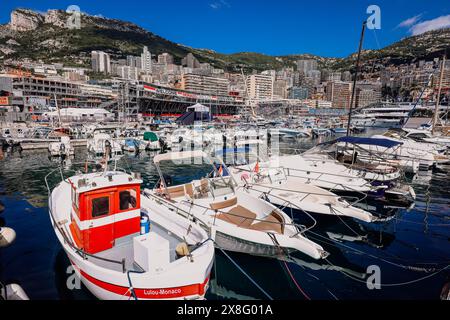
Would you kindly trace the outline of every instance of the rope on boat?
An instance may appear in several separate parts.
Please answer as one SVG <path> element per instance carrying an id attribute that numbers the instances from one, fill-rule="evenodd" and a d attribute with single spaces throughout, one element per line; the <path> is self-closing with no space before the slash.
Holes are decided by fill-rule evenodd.
<path id="1" fill-rule="evenodd" d="M 368 253 L 362 251 L 351 247 L 337 241 L 333 240 L 311 231 L 308 232 L 310 232 L 318 237 L 319 237 L 325 240 L 326 241 L 331 242 L 331 245 L 336 244 L 340 245 L 350 250 L 360 254 L 362 255 L 366 255 L 370 257 L 375 259 L 380 260 L 388 264 L 404 269 L 419 272 L 423 272 L 427 273 L 439 271 L 440 272 L 450 267 L 448 264 L 445 268 L 441 269 L 431 268 L 424 268 L 413 266 L 407 266 L 390 261 L 385 259 L 381 257 L 376 256 L 372 254 Z M 320 238 L 316 240 L 320 241 Z M 315 237 L 310 237 L 313 238 Z"/>
<path id="2" fill-rule="evenodd" d="M 127 276 L 129 284 L 129 288 L 127 292 L 123 295 L 129 294 L 127 293 L 131 291 L 131 296 L 136 300 L 138 300 L 138 298 L 134 290 L 134 287 L 133 287 L 130 275 L 132 273 L 137 274 L 141 274 L 145 272 L 141 272 L 129 270 L 127 273 Z"/>
<path id="3" fill-rule="evenodd" d="M 264 289 L 243 270 L 223 249 L 217 246 L 220 251 L 234 264 L 236 268 L 248 278 L 265 296 L 270 300 L 274 300 Z"/>
<path id="4" fill-rule="evenodd" d="M 358 237 L 364 238 L 363 237 L 363 236 L 357 232 L 347 224 L 344 220 L 340 215 L 341 214 L 343 215 L 341 211 L 340 211 L 330 204 L 330 211 L 339 218 L 340 221 L 351 231 Z"/>
<path id="5" fill-rule="evenodd" d="M 267 233 L 270 238 L 278 250 L 280 255 L 284 255 L 289 260 L 293 261 L 294 260 L 290 257 L 289 252 L 282 247 L 280 245 L 276 238 L 275 234 Z M 310 301 L 311 299 L 304 291 L 296 280 L 291 271 L 286 261 L 283 261 L 285 267 L 291 279 L 300 293 L 308 300 Z"/>
<path id="6" fill-rule="evenodd" d="M 311 300 L 311 299 L 304 291 L 298 283 L 295 278 L 292 274 L 286 261 L 283 261 L 285 267 L 288 272 L 289 275 L 292 280 L 296 286 L 297 288 L 307 300 Z"/>
<path id="7" fill-rule="evenodd" d="M 389 287 L 394 287 L 407 285 L 419 282 L 425 280 L 434 276 L 444 271 L 445 270 L 450 268 L 450 265 L 447 266 L 433 273 L 417 279 L 405 282 L 399 283 L 387 284 L 383 284 L 379 283 L 380 286 Z M 348 274 L 345 271 L 339 270 L 338 271 L 347 277 L 355 281 L 362 283 L 367 284 L 367 282 L 356 278 Z M 334 266 L 328 259 L 324 259 L 330 264 L 328 265 Z"/>

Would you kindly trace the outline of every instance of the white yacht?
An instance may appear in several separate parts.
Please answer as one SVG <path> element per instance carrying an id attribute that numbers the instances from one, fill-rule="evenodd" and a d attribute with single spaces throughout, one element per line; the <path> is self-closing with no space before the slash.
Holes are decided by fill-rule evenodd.
<path id="1" fill-rule="evenodd" d="M 271 256 L 276 255 L 283 251 L 300 251 L 315 259 L 324 258 L 328 255 L 321 246 L 304 237 L 305 229 L 295 224 L 292 219 L 281 210 L 243 188 L 239 188 L 237 183 L 232 176 L 223 174 L 230 171 L 219 159 L 213 160 L 202 151 L 192 151 L 190 152 L 178 152 L 158 155 L 154 158 L 154 162 L 160 175 L 160 180 L 153 190 L 146 189 L 144 193 L 147 197 L 170 208 L 175 212 L 184 212 L 188 218 L 201 221 L 212 230 L 212 236 L 217 246 L 225 250 L 233 251 L 263 256 Z M 203 164 L 209 167 L 210 173 L 204 178 L 177 185 L 171 185 L 167 175 L 163 174 L 163 164 L 180 166 L 184 164 L 189 166 L 186 161 Z M 158 211 L 158 208 L 152 209 Z"/>

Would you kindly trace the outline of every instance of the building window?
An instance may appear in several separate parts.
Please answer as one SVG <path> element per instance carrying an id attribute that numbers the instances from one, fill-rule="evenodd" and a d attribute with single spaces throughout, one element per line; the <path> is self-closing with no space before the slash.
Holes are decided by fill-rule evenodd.
<path id="1" fill-rule="evenodd" d="M 104 197 L 100 198 L 97 198 L 92 200 L 92 217 L 94 218 L 106 215 L 109 213 L 109 197 Z"/>
<path id="2" fill-rule="evenodd" d="M 134 189 L 128 189 L 130 190 L 125 190 L 120 192 L 119 194 L 120 210 L 128 210 L 136 208 L 137 204 L 136 195 L 136 190 Z"/>

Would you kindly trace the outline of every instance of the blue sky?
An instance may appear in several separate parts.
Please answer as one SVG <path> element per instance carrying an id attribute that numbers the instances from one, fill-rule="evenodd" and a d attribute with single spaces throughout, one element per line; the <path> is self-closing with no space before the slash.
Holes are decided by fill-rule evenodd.
<path id="1" fill-rule="evenodd" d="M 74 4 L 80 6 L 81 10 L 90 14 L 131 21 L 155 33 L 172 41 L 194 47 L 211 49 L 224 53 L 248 51 L 276 55 L 308 53 L 331 57 L 344 57 L 356 51 L 362 22 L 368 17 L 366 10 L 368 6 L 374 4 L 381 8 L 381 29 L 367 32 L 364 48 L 376 49 L 390 44 L 406 36 L 426 30 L 450 25 L 450 1 L 446 0 L 334 0 L 307 1 L 301 0 L 176 0 L 163 1 L 145 0 L 141 1 L 131 0 L 122 1 L 110 0 L 1 0 L 0 23 L 8 23 L 10 11 L 19 7 L 45 11 L 50 8 L 66 9 L 70 5 Z"/>

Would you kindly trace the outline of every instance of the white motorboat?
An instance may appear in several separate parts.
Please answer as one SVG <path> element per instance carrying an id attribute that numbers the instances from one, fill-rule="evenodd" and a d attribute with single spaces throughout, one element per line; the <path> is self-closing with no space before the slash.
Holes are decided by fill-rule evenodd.
<path id="1" fill-rule="evenodd" d="M 104 156 L 108 152 L 114 155 L 122 154 L 122 148 L 119 142 L 111 138 L 110 134 L 100 133 L 96 133 L 92 138 L 87 140 L 87 151 L 97 156 Z"/>
<path id="2" fill-rule="evenodd" d="M 399 160 L 394 158 L 384 159 L 381 154 L 374 152 L 368 152 L 364 146 L 379 146 L 386 147 L 398 145 L 398 143 L 385 139 L 363 138 L 351 137 L 343 137 L 333 141 L 327 142 L 319 145 L 306 152 L 302 155 L 305 159 L 338 162 L 347 167 L 358 176 L 368 181 L 374 186 L 378 188 L 374 195 L 378 197 L 384 196 L 395 201 L 410 202 L 414 200 L 416 196 L 413 187 L 399 185 L 397 181 L 403 176 L 402 171 L 405 167 L 415 165 L 414 171 L 418 170 L 418 164 L 411 159 L 411 164 L 408 164 L 407 160 Z M 332 154 L 336 159 L 331 158 Z"/>
<path id="3" fill-rule="evenodd" d="M 301 155 L 282 155 L 284 156 L 272 157 L 273 161 L 286 169 L 289 175 L 297 177 L 301 182 L 314 185 L 333 192 L 364 194 L 370 192 L 376 191 L 376 188 L 370 184 L 367 180 L 363 179 L 350 169 L 341 164 L 329 161 L 312 160 L 308 161 Z"/>
<path id="4" fill-rule="evenodd" d="M 51 142 L 49 145 L 48 150 L 51 156 L 55 157 L 66 156 L 66 157 L 75 155 L 74 154 L 74 149 L 70 142 L 70 137 L 66 136 L 63 136 L 60 138 L 60 142 Z"/>
<path id="5" fill-rule="evenodd" d="M 205 231 L 197 224 L 177 214 L 158 209 L 158 203 L 149 198 L 141 196 L 140 191 L 141 180 L 139 175 L 116 171 L 105 171 L 82 174 L 65 179 L 49 192 L 49 214 L 55 233 L 77 274 L 88 289 L 99 299 L 126 300 L 131 298 L 148 300 L 163 299 L 203 299 L 207 289 L 214 257 L 214 245 Z M 51 172 L 45 179 L 48 188 L 48 178 Z"/>
<path id="6" fill-rule="evenodd" d="M 420 163 L 421 165 L 430 167 L 436 164 L 450 163 L 450 159 L 447 155 L 442 154 L 447 148 L 438 144 L 426 142 L 418 142 L 408 138 L 404 138 L 395 132 L 389 131 L 382 135 L 375 135 L 371 137 L 378 139 L 386 139 L 397 142 L 402 144 L 395 151 L 397 158 L 409 160 L 410 159 L 414 159 Z"/>
<path id="7" fill-rule="evenodd" d="M 257 197 L 252 196 L 250 192 L 242 188 L 237 188 L 237 184 L 231 176 L 223 176 L 223 172 L 228 170 L 223 163 L 218 168 L 219 159 L 214 161 L 202 151 L 194 151 L 190 152 L 180 152 L 158 155 L 154 158 L 154 162 L 160 175 L 160 180 L 154 190 L 146 189 L 144 193 L 151 199 L 166 205 L 176 212 L 181 211 L 194 218 L 203 222 L 211 229 L 216 245 L 225 250 L 240 252 L 256 255 L 269 256 L 277 255 L 284 251 L 300 251 L 315 259 L 325 258 L 327 254 L 321 246 L 306 238 L 303 234 L 305 229 L 298 226 L 281 210 L 269 203 Z M 201 163 L 205 164 L 213 170 L 207 177 L 184 184 L 172 186 L 163 172 L 161 163 L 175 164 L 178 168 L 189 159 L 200 159 Z"/>
<path id="8" fill-rule="evenodd" d="M 265 163 L 254 163 L 249 165 L 236 167 L 230 169 L 230 173 L 254 196 L 263 196 L 272 203 L 276 205 L 310 213 L 338 217 L 349 217 L 368 222 L 373 222 L 378 219 L 370 213 L 353 206 L 341 197 L 329 191 L 310 184 L 302 183 L 303 179 L 295 176 L 289 175 L 285 168 L 277 167 L 267 162 Z M 259 170 L 254 169 L 259 166 Z"/>
<path id="9" fill-rule="evenodd" d="M 341 197 L 327 190 L 320 188 L 306 179 L 295 171 L 281 166 L 278 158 L 273 158 L 268 161 L 262 161 L 255 155 L 245 155 L 249 159 L 237 158 L 236 152 L 248 152 L 250 149 L 230 149 L 228 150 L 220 150 L 216 153 L 222 155 L 226 152 L 225 162 L 235 164 L 228 171 L 233 177 L 243 187 L 255 196 L 263 197 L 276 205 L 283 207 L 310 213 L 339 217 L 350 217 L 367 222 L 375 221 L 377 219 L 370 213 L 354 207 Z M 234 153 L 233 158 L 235 159 L 230 159 L 229 153 Z"/>

